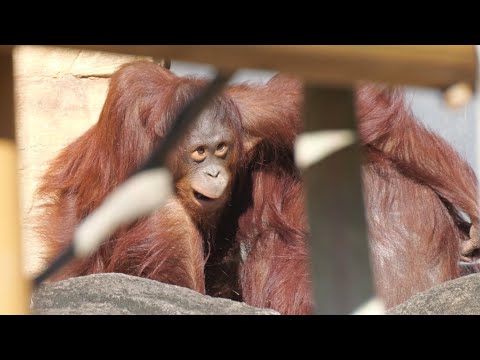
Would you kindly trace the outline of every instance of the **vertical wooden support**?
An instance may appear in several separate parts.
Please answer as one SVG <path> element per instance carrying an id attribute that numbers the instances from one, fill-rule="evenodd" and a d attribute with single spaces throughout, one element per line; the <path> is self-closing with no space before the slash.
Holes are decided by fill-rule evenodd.
<path id="1" fill-rule="evenodd" d="M 311 230 L 312 271 L 317 314 L 348 314 L 375 295 L 370 269 L 369 253 L 361 181 L 359 147 L 355 144 L 340 150 L 308 168 L 304 172 L 309 219 Z M 350 129 L 356 131 L 356 125 L 352 89 L 329 89 L 308 85 L 305 90 L 305 131 L 334 130 Z"/>
<path id="2" fill-rule="evenodd" d="M 27 282 L 22 273 L 21 241 L 19 215 L 20 208 L 19 203 L 17 173 L 17 157 L 15 139 L 14 104 L 13 87 L 13 73 L 12 54 L 8 51 L 0 53 L 0 314 L 27 314 L 29 307 L 29 294 Z"/>

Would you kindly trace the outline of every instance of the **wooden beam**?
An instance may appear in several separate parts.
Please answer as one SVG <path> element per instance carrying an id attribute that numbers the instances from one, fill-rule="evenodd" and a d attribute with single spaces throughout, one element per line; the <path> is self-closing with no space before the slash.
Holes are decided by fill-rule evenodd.
<path id="1" fill-rule="evenodd" d="M 26 279 L 22 275 L 21 241 L 19 216 L 20 212 L 17 172 L 17 155 L 15 139 L 13 82 L 13 68 L 11 52 L 0 52 L 0 175 L 0 294 L 0 314 L 25 314 L 29 312 L 29 293 Z"/>
<path id="2" fill-rule="evenodd" d="M 473 86 L 475 77 L 475 57 L 474 46 L 460 45 L 446 46 L 432 45 L 418 46 L 378 45 L 374 46 L 358 45 L 350 46 L 294 45 L 290 46 L 278 45 L 191 45 L 74 45 L 69 47 L 147 56 L 158 58 L 166 57 L 171 59 L 211 64 L 223 69 L 248 68 L 266 69 L 295 74 L 309 82 L 330 86 L 348 87 L 360 80 L 367 80 L 397 84 L 425 86 L 444 89 L 458 82 L 465 82 Z"/>

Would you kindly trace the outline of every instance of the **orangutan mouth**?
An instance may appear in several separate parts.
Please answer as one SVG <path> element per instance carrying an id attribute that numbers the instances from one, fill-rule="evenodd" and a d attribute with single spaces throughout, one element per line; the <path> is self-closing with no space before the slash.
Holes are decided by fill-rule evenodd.
<path id="1" fill-rule="evenodd" d="M 193 190 L 194 196 L 197 200 L 209 202 L 217 200 L 216 199 L 208 197 L 194 190 L 194 192 Z"/>

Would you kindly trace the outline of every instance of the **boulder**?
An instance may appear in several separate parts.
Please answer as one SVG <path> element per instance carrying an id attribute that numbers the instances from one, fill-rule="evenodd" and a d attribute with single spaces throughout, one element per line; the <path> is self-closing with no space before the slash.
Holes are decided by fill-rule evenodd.
<path id="1" fill-rule="evenodd" d="M 388 311 L 387 314 L 398 315 L 480 315 L 480 274 L 473 274 L 449 281 L 426 291 L 415 295 L 405 302 Z"/>
<path id="2" fill-rule="evenodd" d="M 161 283 L 153 280 L 116 273 L 105 273 L 73 278 L 54 283 L 42 285 L 34 294 L 32 298 L 32 309 L 34 314 L 51 315 L 173 315 L 181 314 L 190 315 L 273 315 L 278 313 L 269 309 L 259 309 L 240 302 L 236 302 L 231 300 L 206 296 L 186 288 Z"/>

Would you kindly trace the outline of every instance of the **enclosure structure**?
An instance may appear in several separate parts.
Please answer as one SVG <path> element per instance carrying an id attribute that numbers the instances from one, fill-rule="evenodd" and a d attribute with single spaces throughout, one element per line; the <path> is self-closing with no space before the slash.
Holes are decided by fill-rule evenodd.
<path id="1" fill-rule="evenodd" d="M 298 75 L 306 81 L 304 119 L 306 132 L 329 130 L 345 130 L 356 131 L 352 87 L 357 81 L 367 80 L 397 84 L 418 85 L 446 89 L 458 83 L 465 83 L 473 88 L 476 75 L 475 47 L 470 46 L 126 46 L 74 46 L 94 50 L 165 58 L 211 64 L 222 70 L 233 70 L 244 67 L 274 70 Z M 360 180 L 360 160 L 358 151 L 354 150 L 337 154 L 318 166 L 309 167 L 304 171 L 310 219 L 316 313 L 342 314 L 350 312 L 373 295 L 373 288 L 370 273 L 366 230 Z M 11 53 L 13 47 L 3 46 L 0 50 L 1 103 L 0 136 L 0 163 L 2 175 L 0 181 L 0 251 L 2 255 L 0 293 L 4 294 L 0 300 L 0 313 L 28 313 L 29 297 L 29 281 L 22 278 L 20 267 L 20 243 L 18 207 L 13 100 L 13 77 Z M 328 210 L 333 204 L 342 214 L 341 224 L 335 215 Z"/>

